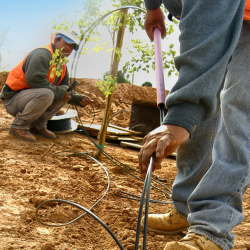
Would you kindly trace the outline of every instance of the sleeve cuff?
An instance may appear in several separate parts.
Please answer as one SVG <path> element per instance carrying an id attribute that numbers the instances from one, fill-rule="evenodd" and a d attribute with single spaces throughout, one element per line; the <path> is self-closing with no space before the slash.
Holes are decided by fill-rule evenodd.
<path id="1" fill-rule="evenodd" d="M 202 108 L 198 105 L 194 104 L 182 103 L 169 107 L 168 112 L 163 121 L 163 124 L 167 124 L 179 126 L 183 127 L 189 131 L 190 133 L 190 137 L 192 137 L 192 134 L 197 124 L 199 124 L 202 119 Z"/>
<path id="2" fill-rule="evenodd" d="M 146 9 L 151 10 L 159 8 L 161 6 L 162 2 L 161 0 L 154 0 L 156 1 L 148 0 L 144 0 Z"/>

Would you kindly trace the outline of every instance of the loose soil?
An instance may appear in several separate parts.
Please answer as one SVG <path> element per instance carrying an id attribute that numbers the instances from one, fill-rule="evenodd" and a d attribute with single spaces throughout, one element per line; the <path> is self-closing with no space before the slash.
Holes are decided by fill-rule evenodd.
<path id="1" fill-rule="evenodd" d="M 0 102 L 0 138 L 1 142 L 0 155 L 0 238 L 0 250 L 23 249 L 59 250 L 74 249 L 90 250 L 119 249 L 116 243 L 107 231 L 97 221 L 87 214 L 74 223 L 63 227 L 51 227 L 42 225 L 36 221 L 35 213 L 37 207 L 40 203 L 49 199 L 62 199 L 74 202 L 89 209 L 105 193 L 108 183 L 107 175 L 101 166 L 91 159 L 80 155 L 67 156 L 66 153 L 57 154 L 63 151 L 75 151 L 80 152 L 93 151 L 92 156 L 96 150 L 95 146 L 86 135 L 75 132 L 57 134 L 57 138 L 52 141 L 39 136 L 36 143 L 22 141 L 9 133 L 8 130 L 13 118 L 6 112 L 2 102 Z M 121 191 L 140 196 L 143 188 L 143 182 L 139 180 L 140 174 L 124 166 L 127 171 L 134 174 L 136 178 L 123 170 L 105 157 L 100 162 L 107 169 L 110 180 L 110 188 L 105 196 L 91 211 L 103 221 L 113 232 L 126 249 L 134 249 L 139 206 L 139 201 L 120 197 L 116 195 Z M 153 88 L 136 86 L 127 84 L 118 84 L 115 89 L 112 106 L 112 114 L 131 108 L 132 99 L 156 100 L 156 90 Z M 65 223 L 77 217 L 84 212 L 76 208 L 56 202 L 51 202 L 38 212 L 44 223 Z M 250 250 L 250 189 L 248 188 L 244 196 L 243 211 L 245 218 L 243 222 L 234 229 L 236 236 L 234 249 Z M 96 79 L 79 79 L 80 83 L 77 88 L 78 92 L 87 94 L 94 100 L 95 118 L 94 124 L 101 124 L 105 103 L 105 99 L 101 92 L 95 85 Z M 112 142 L 106 142 L 105 151 L 114 158 L 132 168 L 138 171 L 138 150 L 131 148 L 123 148 Z M 157 176 L 168 181 L 163 184 L 170 188 L 176 175 L 176 162 L 174 158 L 166 158 L 163 162 L 163 168 L 152 175 L 153 179 L 157 180 Z M 178 240 L 184 237 L 183 233 L 173 236 L 160 236 L 153 233 L 148 233 L 147 240 L 147 249 L 154 250 L 163 249 L 166 242 Z M 130 112 L 123 112 L 113 118 L 112 123 L 119 126 L 127 127 L 129 123 Z M 149 213 L 165 213 L 171 209 L 173 205 L 150 203 Z M 89 106 L 83 109 L 78 110 L 83 122 L 90 123 L 93 119 L 93 110 Z M 162 201 L 170 201 L 168 195 L 152 187 L 150 195 L 151 199 Z M 0 76 L 0 90 L 5 80 L 7 74 Z M 154 185 L 166 192 L 165 188 L 156 183 Z M 144 235 L 140 232 L 140 245 Z M 91 139 L 96 141 L 96 137 Z"/>

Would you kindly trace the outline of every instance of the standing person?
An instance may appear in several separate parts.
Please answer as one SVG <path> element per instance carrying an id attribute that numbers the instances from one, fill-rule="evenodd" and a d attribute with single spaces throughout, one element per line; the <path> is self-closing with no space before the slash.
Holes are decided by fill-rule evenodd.
<path id="1" fill-rule="evenodd" d="M 250 183 L 250 157 L 249 153 L 250 143 L 250 90 L 250 1 L 240 0 L 203 1 L 197 0 L 192 1 L 184 0 L 162 0 L 163 3 L 172 16 L 179 17 L 180 39 L 180 56 L 175 58 L 175 64 L 179 74 L 178 80 L 166 99 L 166 105 L 168 112 L 161 126 L 150 133 L 145 137 L 143 146 L 139 154 L 139 166 L 142 174 L 145 178 L 151 155 L 155 152 L 153 170 L 160 169 L 162 160 L 177 149 L 177 166 L 178 172 L 172 188 L 172 197 L 174 208 L 171 212 L 161 215 L 148 215 L 148 229 L 160 234 L 174 234 L 189 228 L 186 236 L 178 242 L 166 243 L 165 250 L 195 250 L 199 249 L 206 250 L 229 249 L 233 248 L 235 235 L 231 232 L 235 226 L 241 223 L 244 218 L 243 213 L 242 197 Z M 161 0 L 145 0 L 147 12 L 144 26 L 150 39 L 153 40 L 153 28 L 158 27 L 161 31 L 163 38 L 166 34 L 163 13 L 160 8 Z"/>
<path id="2" fill-rule="evenodd" d="M 58 66 L 61 60 L 70 55 L 73 49 L 76 51 L 79 49 L 79 40 L 75 31 L 71 30 L 68 31 L 62 30 L 54 37 L 54 43 L 49 44 L 42 48 L 37 48 L 32 51 L 15 67 L 11 70 L 1 92 L 1 99 L 3 99 L 5 107 L 8 113 L 15 117 L 9 130 L 11 134 L 15 135 L 19 138 L 27 141 L 36 142 L 35 136 L 29 132 L 30 130 L 46 138 L 51 139 L 56 138 L 55 134 L 46 128 L 47 121 L 51 118 L 67 103 L 74 105 L 83 107 L 93 102 L 89 97 L 72 91 L 67 93 L 69 85 L 69 76 L 66 64 L 59 65 L 60 77 L 56 74 L 55 69 L 59 67 L 50 63 L 54 60 Z"/>

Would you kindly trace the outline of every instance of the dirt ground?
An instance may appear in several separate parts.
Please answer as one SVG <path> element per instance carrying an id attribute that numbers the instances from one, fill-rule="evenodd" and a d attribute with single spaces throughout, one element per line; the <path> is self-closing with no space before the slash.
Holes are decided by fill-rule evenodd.
<path id="1" fill-rule="evenodd" d="M 22 141 L 14 136 L 9 134 L 8 130 L 13 118 L 6 112 L 2 102 L 0 102 L 0 138 L 1 142 L 0 153 L 0 250 L 23 249 L 59 250 L 76 249 L 88 250 L 119 249 L 116 243 L 107 231 L 95 220 L 89 214 L 85 215 L 79 220 L 69 225 L 61 227 L 48 227 L 37 222 L 35 217 L 36 207 L 43 201 L 50 199 L 63 199 L 77 203 L 89 209 L 98 200 L 105 194 L 108 184 L 108 178 L 101 165 L 89 158 L 78 155 L 67 156 L 64 151 L 75 151 L 80 152 L 93 151 L 92 156 L 96 150 L 95 146 L 86 135 L 75 132 L 57 134 L 57 138 L 52 141 L 39 136 L 36 143 Z M 101 164 L 107 169 L 110 180 L 110 186 L 106 195 L 91 211 L 103 221 L 115 234 L 125 249 L 134 249 L 139 206 L 139 201 L 116 196 L 122 192 L 140 196 L 143 188 L 143 183 L 140 179 L 140 174 L 124 166 L 133 176 L 123 170 L 104 156 Z M 127 84 L 118 84 L 115 90 L 112 107 L 112 114 L 125 109 L 130 109 L 133 97 L 143 99 L 156 100 L 156 92 L 154 88 L 136 86 Z M 52 202 L 40 210 L 39 214 L 44 223 L 65 223 L 79 216 L 84 211 L 60 203 Z M 236 236 L 234 249 L 250 250 L 250 189 L 244 194 L 244 221 L 233 230 Z M 82 79 L 76 91 L 89 95 L 94 100 L 95 116 L 95 123 L 101 123 L 105 104 L 105 100 L 100 90 L 96 88 L 94 84 L 96 80 L 92 79 Z M 107 142 L 104 149 L 112 157 L 138 171 L 138 149 L 124 148 L 113 142 Z M 174 158 L 168 158 L 164 160 L 162 169 L 153 174 L 153 179 L 157 180 L 158 176 L 168 181 L 163 184 L 170 188 L 176 175 L 176 163 Z M 147 241 L 147 249 L 154 250 L 163 249 L 166 242 L 181 239 L 185 234 L 180 234 L 176 236 L 160 236 L 148 232 Z M 124 112 L 113 118 L 112 123 L 119 126 L 128 127 L 130 112 Z M 166 213 L 173 205 L 150 203 L 149 213 Z M 151 188 L 150 198 L 159 201 L 170 201 L 168 195 L 154 188 Z M 91 107 L 87 107 L 78 111 L 83 122 L 91 122 L 93 118 L 93 112 Z M 6 76 L 1 76 L 0 88 L 1 89 Z M 168 192 L 168 190 L 154 182 L 156 187 Z M 140 243 L 144 240 L 141 232 L 140 237 Z"/>

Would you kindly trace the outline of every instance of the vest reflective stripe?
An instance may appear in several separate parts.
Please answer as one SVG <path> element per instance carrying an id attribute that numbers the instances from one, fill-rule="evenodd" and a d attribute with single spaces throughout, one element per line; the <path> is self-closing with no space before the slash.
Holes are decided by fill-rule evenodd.
<path id="1" fill-rule="evenodd" d="M 25 58 L 15 67 L 11 70 L 6 81 L 6 83 L 12 90 L 16 91 L 27 88 L 31 88 L 30 87 L 26 82 L 25 78 L 25 74 L 22 69 L 24 63 L 26 59 L 29 54 L 27 54 Z M 46 78 L 52 84 L 54 84 L 56 78 L 56 74 L 54 71 L 54 75 L 52 79 L 50 76 L 54 67 L 55 69 L 56 67 L 54 64 L 50 69 Z M 62 65 L 62 71 L 60 79 L 58 82 L 57 86 L 60 84 L 66 73 L 66 65 Z M 50 51 L 50 52 L 52 56 L 54 52 L 53 51 L 52 44 L 49 44 L 44 47 L 44 48 Z"/>
<path id="2" fill-rule="evenodd" d="M 245 6 L 244 19 L 245 20 L 250 20 L 250 0 L 246 0 Z"/>

